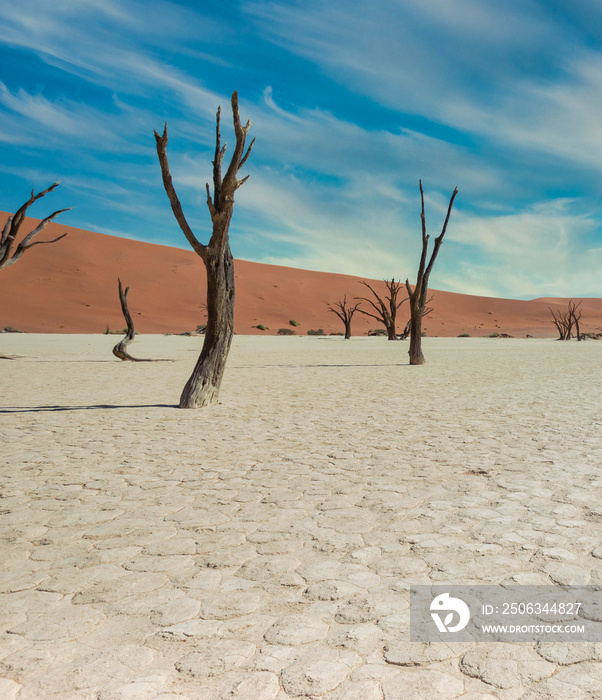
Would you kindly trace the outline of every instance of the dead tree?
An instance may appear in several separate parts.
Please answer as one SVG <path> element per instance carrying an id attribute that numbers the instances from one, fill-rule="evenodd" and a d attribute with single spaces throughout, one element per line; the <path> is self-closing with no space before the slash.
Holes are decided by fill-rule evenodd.
<path id="1" fill-rule="evenodd" d="M 216 144 L 213 165 L 213 200 L 208 183 L 206 187 L 208 207 L 212 222 L 212 234 L 208 244 L 201 244 L 189 226 L 172 182 L 166 151 L 168 137 L 166 124 L 162 136 L 155 131 L 156 145 L 164 184 L 175 218 L 193 249 L 203 260 L 207 274 L 207 323 L 202 351 L 193 372 L 181 394 L 179 406 L 183 408 L 196 408 L 215 403 L 217 399 L 234 330 L 234 310 L 235 288 L 233 260 L 229 242 L 229 226 L 233 212 L 235 192 L 249 177 L 238 179 L 237 174 L 249 157 L 255 138 L 245 152 L 245 140 L 251 125 L 250 121 L 243 127 L 239 118 L 238 95 L 234 92 L 231 99 L 236 146 L 226 173 L 222 178 L 222 164 L 226 147 L 221 145 L 220 119 L 221 107 L 218 107 L 216 118 Z"/>
<path id="2" fill-rule="evenodd" d="M 344 325 L 345 329 L 345 339 L 351 339 L 351 321 L 356 311 L 360 310 L 361 301 L 352 306 L 347 304 L 346 295 L 345 295 L 342 301 L 340 300 L 336 302 L 332 305 L 328 305 L 330 311 L 336 314 L 340 318 Z"/>
<path id="3" fill-rule="evenodd" d="M 41 221 L 31 232 L 26 235 L 13 252 L 13 249 L 27 210 L 33 203 L 58 187 L 59 180 L 46 189 L 35 195 L 33 189 L 30 198 L 19 208 L 15 214 L 8 217 L 0 237 L 0 270 L 18 261 L 23 253 L 36 245 L 46 243 L 53 243 L 65 237 L 66 233 L 52 240 L 31 242 L 39 233 L 46 228 L 47 224 L 60 214 L 72 208 L 67 208 L 56 211 Z"/>
<path id="4" fill-rule="evenodd" d="M 576 336 L 578 340 L 582 340 L 579 323 L 583 312 L 580 308 L 582 301 L 576 304 L 573 300 L 569 300 L 567 311 L 562 311 L 559 309 L 553 309 L 549 307 L 554 323 L 559 333 L 559 340 L 570 340 L 573 334 L 573 327 L 576 331 Z"/>
<path id="5" fill-rule="evenodd" d="M 426 261 L 428 249 L 429 234 L 427 234 L 424 201 L 424 193 L 420 179 L 419 183 L 421 200 L 422 251 L 417 276 L 417 280 L 413 290 L 406 278 L 406 287 L 410 301 L 410 344 L 409 351 L 410 365 L 420 365 L 426 362 L 421 348 L 422 336 L 422 319 L 424 315 L 427 298 L 429 277 L 431 273 L 448 225 L 454 201 L 458 191 L 457 186 L 454 190 L 450 199 L 445 220 L 440 235 L 435 238 L 434 246 L 428 265 Z"/>
<path id="6" fill-rule="evenodd" d="M 118 277 L 118 288 L 121 307 L 127 326 L 125 337 L 113 348 L 112 353 L 118 358 L 124 361 L 142 362 L 149 360 L 144 360 L 132 357 L 127 350 L 127 346 L 131 343 L 135 336 L 135 331 L 133 321 L 130 314 L 127 303 L 127 297 L 129 290 L 128 286 L 124 290 L 120 279 Z"/>
<path id="7" fill-rule="evenodd" d="M 580 332 L 580 327 L 579 322 L 582 315 L 582 311 L 579 307 L 581 306 L 581 301 L 577 304 L 572 300 L 570 300 L 568 306 L 568 312 L 571 318 L 573 324 L 575 328 L 577 341 L 580 341 L 584 339 Z"/>
<path id="8" fill-rule="evenodd" d="M 397 340 L 396 327 L 396 322 L 397 310 L 408 298 L 404 298 L 397 303 L 399 293 L 403 287 L 402 283 L 393 278 L 390 280 L 384 280 L 388 293 L 383 299 L 366 281 L 360 282 L 365 285 L 372 293 L 376 300 L 376 304 L 371 298 L 356 297 L 357 300 L 366 302 L 371 305 L 375 313 L 359 308 L 357 310 L 362 313 L 375 319 L 384 325 L 387 331 L 388 340 Z"/>
<path id="9" fill-rule="evenodd" d="M 405 340 L 409 337 L 411 328 L 411 316 L 406 324 L 402 333 L 398 336 L 400 340 Z M 426 307 L 421 317 L 424 318 L 434 311 L 432 307 Z M 426 301 L 426 305 L 430 303 L 435 296 L 433 295 Z"/>
<path id="10" fill-rule="evenodd" d="M 557 329 L 559 334 L 559 340 L 570 340 L 572 335 L 573 319 L 569 310 L 563 312 L 559 309 L 553 309 L 549 307 L 553 320 L 553 322 Z"/>

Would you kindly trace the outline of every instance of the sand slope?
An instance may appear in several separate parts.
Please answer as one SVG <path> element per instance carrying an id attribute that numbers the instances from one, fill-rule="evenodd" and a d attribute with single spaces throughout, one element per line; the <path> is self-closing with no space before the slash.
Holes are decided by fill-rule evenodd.
<path id="1" fill-rule="evenodd" d="M 191 251 L 119 238 L 52 223 L 38 239 L 50 239 L 67 230 L 69 236 L 56 244 L 37 247 L 24 255 L 20 261 L 0 272 L 0 294 L 11 303 L 1 305 L 0 327 L 11 326 L 29 332 L 102 333 L 107 325 L 114 330 L 124 326 L 117 295 L 117 276 L 130 287 L 129 304 L 138 332 L 148 333 L 193 331 L 206 318 L 201 307 L 205 293 L 205 274 L 201 260 Z M 262 324 L 270 329 L 265 334 L 274 334 L 292 320 L 302 323 L 296 333 L 305 335 L 308 330 L 322 328 L 328 333 L 342 331 L 342 324 L 327 308 L 327 304 L 343 297 L 365 296 L 359 277 L 309 271 L 237 260 L 235 270 L 237 280 L 235 328 L 238 334 L 262 334 L 254 326 Z M 496 332 L 514 335 L 555 336 L 548 307 L 554 300 L 517 301 L 434 291 L 433 314 L 424 321 L 428 335 L 455 336 L 461 333 L 484 335 Z M 602 299 L 586 299 L 583 303 L 583 328 L 588 331 L 602 325 Z M 352 325 L 355 335 L 379 327 L 374 319 L 357 314 Z M 400 310 L 400 327 L 404 325 L 409 314 L 406 303 Z M 29 219 L 23 229 L 29 231 L 39 220 Z M 8 215 L 0 213 L 0 222 Z"/>

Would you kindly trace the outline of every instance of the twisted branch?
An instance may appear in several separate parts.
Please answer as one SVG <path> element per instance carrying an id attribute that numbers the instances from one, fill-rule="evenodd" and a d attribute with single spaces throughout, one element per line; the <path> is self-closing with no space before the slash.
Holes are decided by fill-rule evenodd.
<path id="1" fill-rule="evenodd" d="M 51 240 L 31 242 L 40 232 L 44 230 L 49 222 L 62 213 L 72 208 L 66 208 L 57 210 L 43 220 L 18 244 L 16 249 L 12 252 L 17 237 L 25 217 L 27 209 L 37 200 L 57 188 L 61 181 L 58 181 L 36 195 L 32 189 L 30 198 L 11 216 L 7 220 L 0 236 L 0 270 L 18 261 L 25 251 L 39 244 L 46 244 L 55 243 L 68 235 L 65 233 Z"/>

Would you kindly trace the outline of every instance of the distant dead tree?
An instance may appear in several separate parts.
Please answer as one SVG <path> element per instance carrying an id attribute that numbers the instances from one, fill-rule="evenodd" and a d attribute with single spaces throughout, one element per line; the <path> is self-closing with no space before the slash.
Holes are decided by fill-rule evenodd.
<path id="1" fill-rule="evenodd" d="M 572 329 L 572 319 L 568 311 L 562 311 L 559 309 L 553 309 L 549 307 L 553 320 L 553 322 L 557 329 L 559 334 L 559 340 L 570 340 Z"/>
<path id="2" fill-rule="evenodd" d="M 398 336 L 400 340 L 405 340 L 409 337 L 411 328 L 411 316 L 406 324 L 402 333 Z M 433 312 L 433 308 L 427 306 L 422 314 L 422 318 L 424 318 Z M 434 296 L 433 294 L 425 303 L 428 304 L 433 300 Z"/>
<path id="3" fill-rule="evenodd" d="M 249 157 L 255 138 L 245 152 L 245 140 L 251 125 L 250 121 L 243 127 L 239 118 L 238 95 L 234 92 L 231 99 L 236 145 L 226 173 L 222 178 L 222 164 L 227 144 L 221 145 L 220 118 L 222 107 L 218 107 L 216 118 L 216 144 L 213 165 L 213 200 L 208 183 L 206 187 L 208 207 L 212 222 L 212 235 L 207 245 L 200 243 L 189 226 L 172 182 L 166 151 L 168 137 L 166 124 L 162 135 L 154 132 L 163 181 L 175 218 L 193 249 L 203 260 L 207 274 L 207 323 L 202 351 L 191 376 L 185 386 L 178 405 L 182 408 L 196 408 L 211 404 L 217 401 L 224 370 L 234 331 L 234 309 L 235 287 L 233 260 L 229 242 L 229 226 L 233 212 L 235 192 L 249 177 L 238 179 L 237 174 Z"/>
<path id="4" fill-rule="evenodd" d="M 375 313 L 359 308 L 357 310 L 362 313 L 375 319 L 384 325 L 387 330 L 388 340 L 397 340 L 396 327 L 396 322 L 397 310 L 408 298 L 404 298 L 398 302 L 397 300 L 399 293 L 403 287 L 402 283 L 393 279 L 384 281 L 389 294 L 383 297 L 376 292 L 372 286 L 364 281 L 360 282 L 369 289 L 376 300 L 376 302 L 369 298 L 363 297 L 356 297 L 357 300 L 366 302 L 371 305 Z"/>
<path id="5" fill-rule="evenodd" d="M 576 336 L 578 340 L 582 340 L 579 325 L 579 321 L 582 315 L 582 310 L 579 308 L 582 302 L 576 304 L 573 300 L 569 300 L 567 311 L 563 311 L 549 307 L 552 316 L 553 322 L 559 333 L 559 340 L 571 340 L 574 326 L 576 330 Z"/>
<path id="6" fill-rule="evenodd" d="M 8 217 L 0 237 L 0 270 L 18 261 L 23 253 L 36 245 L 46 243 L 53 243 L 65 237 L 66 233 L 52 240 L 31 242 L 55 217 L 71 208 L 62 209 L 54 212 L 40 222 L 36 228 L 26 235 L 13 252 L 13 249 L 27 210 L 33 203 L 58 187 L 59 180 L 46 189 L 35 195 L 33 189 L 30 198 L 19 208 L 15 214 Z"/>
<path id="7" fill-rule="evenodd" d="M 112 351 L 115 356 L 124 361 L 142 362 L 149 361 L 132 357 L 127 350 L 127 346 L 131 343 L 135 336 L 135 331 L 133 321 L 130 314 L 127 303 L 127 297 L 129 290 L 128 286 L 124 290 L 120 279 L 118 277 L 118 289 L 121 308 L 127 325 L 126 334 L 124 338 L 119 343 L 115 345 Z"/>
<path id="8" fill-rule="evenodd" d="M 580 332 L 580 327 L 579 322 L 582 315 L 582 311 L 579 307 L 581 306 L 581 301 L 577 304 L 572 300 L 570 300 L 568 306 L 570 315 L 574 326 L 576 331 L 576 337 L 578 342 L 584 339 Z"/>
<path id="9" fill-rule="evenodd" d="M 351 339 L 351 321 L 356 311 L 360 310 L 361 301 L 352 306 L 348 304 L 345 295 L 343 300 L 339 300 L 333 304 L 328 305 L 330 311 L 336 314 L 340 318 L 344 325 L 345 329 L 345 339 Z"/>
<path id="10" fill-rule="evenodd" d="M 424 201 L 424 194 L 421 179 L 419 182 L 421 201 L 422 251 L 418 269 L 416 284 L 412 290 L 409 282 L 406 278 L 406 287 L 410 301 L 410 346 L 409 351 L 410 365 L 420 365 L 426 362 L 421 348 L 422 336 L 422 319 L 424 315 L 427 298 L 429 277 L 431 273 L 448 225 L 454 201 L 459 189 L 456 187 L 451 196 L 446 217 L 440 235 L 435 238 L 434 246 L 428 265 L 426 261 L 428 249 L 429 234 L 427 234 Z"/>

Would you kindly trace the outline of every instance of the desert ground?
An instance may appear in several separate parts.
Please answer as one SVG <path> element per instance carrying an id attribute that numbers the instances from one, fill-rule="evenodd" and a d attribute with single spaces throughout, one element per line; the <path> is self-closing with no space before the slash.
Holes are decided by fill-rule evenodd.
<path id="1" fill-rule="evenodd" d="M 409 585 L 419 583 L 602 584 L 601 501 L 602 473 L 600 341 L 562 343 L 543 339 L 424 338 L 425 366 L 407 365 L 407 343 L 370 338 L 235 336 L 218 405 L 194 411 L 174 408 L 199 352 L 203 338 L 142 335 L 131 346 L 132 355 L 171 362 L 121 363 L 110 354 L 115 336 L 2 334 L 0 352 L 15 358 L 1 361 L 2 497 L 0 501 L 3 571 L 0 576 L 0 697 L 6 700 L 277 700 L 308 698 L 323 700 L 533 700 L 543 698 L 593 699 L 602 697 L 602 644 L 421 644 L 409 642 Z"/>

